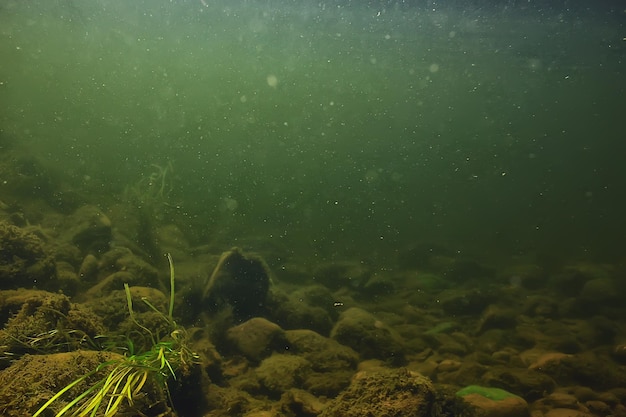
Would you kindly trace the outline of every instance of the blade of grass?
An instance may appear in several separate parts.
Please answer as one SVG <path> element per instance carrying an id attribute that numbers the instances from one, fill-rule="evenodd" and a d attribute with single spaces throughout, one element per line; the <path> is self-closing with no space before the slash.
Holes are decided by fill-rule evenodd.
<path id="1" fill-rule="evenodd" d="M 173 322 L 173 313 L 175 293 L 175 283 L 174 266 L 172 257 L 170 253 L 167 253 L 167 256 L 170 269 L 170 301 L 169 305 L 168 316 L 171 322 Z"/>

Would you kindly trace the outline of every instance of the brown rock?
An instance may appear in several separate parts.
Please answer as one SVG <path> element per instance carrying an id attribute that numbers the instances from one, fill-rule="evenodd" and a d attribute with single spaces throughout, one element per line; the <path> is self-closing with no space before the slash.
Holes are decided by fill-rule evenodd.
<path id="1" fill-rule="evenodd" d="M 445 359 L 440 362 L 437 367 L 437 372 L 450 372 L 458 370 L 461 366 L 461 362 L 455 360 Z"/>
<path id="2" fill-rule="evenodd" d="M 550 375 L 555 373 L 560 364 L 563 359 L 573 356 L 568 354 L 557 352 L 549 352 L 542 354 L 538 357 L 530 364 L 528 368 L 534 370 L 540 371 Z"/>
<path id="3" fill-rule="evenodd" d="M 429 416 L 435 397 L 435 391 L 431 381 L 419 374 L 402 369 L 359 372 L 353 379 L 351 385 L 335 399 L 329 402 L 328 406 L 321 412 L 320 417 L 361 417 L 365 416 L 388 417 L 400 416 L 407 417 L 424 417 Z"/>
<path id="4" fill-rule="evenodd" d="M 517 323 L 517 312 L 512 309 L 505 309 L 495 305 L 491 305 L 482 313 L 477 330 L 478 334 L 490 329 L 511 329 L 515 327 Z"/>
<path id="5" fill-rule="evenodd" d="M 594 415 L 583 411 L 566 408 L 555 408 L 547 411 L 544 415 L 546 417 L 595 417 Z"/>
<path id="6" fill-rule="evenodd" d="M 528 406 L 525 400 L 519 397 L 510 397 L 499 400 L 493 400 L 478 394 L 469 394 L 462 397 L 465 401 L 480 410 L 482 417 L 526 417 L 529 415 Z"/>
<path id="7" fill-rule="evenodd" d="M 554 392 L 541 400 L 541 402 L 554 408 L 562 408 L 579 409 L 580 404 L 575 396 L 569 394 L 558 392 Z"/>
<path id="8" fill-rule="evenodd" d="M 306 391 L 298 389 L 290 389 L 282 395 L 281 400 L 282 408 L 288 408 L 293 414 L 301 416 L 317 416 L 325 408 L 325 404 L 318 399 L 318 398 Z"/>

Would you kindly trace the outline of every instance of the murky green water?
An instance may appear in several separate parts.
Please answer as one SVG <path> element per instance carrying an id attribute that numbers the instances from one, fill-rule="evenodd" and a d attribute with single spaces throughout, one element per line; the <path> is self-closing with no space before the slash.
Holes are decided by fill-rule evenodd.
<path id="1" fill-rule="evenodd" d="M 142 183 L 153 173 L 166 172 L 162 198 L 170 208 L 168 220 L 181 225 L 198 244 L 217 234 L 232 244 L 253 237 L 321 257 L 387 257 L 416 242 L 432 242 L 467 253 L 498 256 L 522 256 L 539 254 L 612 256 L 618 254 L 626 221 L 624 114 L 626 107 L 626 17 L 623 10 L 593 3 L 585 7 L 554 9 L 531 3 L 490 6 L 426 4 L 404 5 L 277 1 L 102 1 L 0 0 L 0 127 L 3 136 L 24 143 L 34 154 L 70 175 L 75 187 L 100 205 L 123 197 L 124 188 Z"/>

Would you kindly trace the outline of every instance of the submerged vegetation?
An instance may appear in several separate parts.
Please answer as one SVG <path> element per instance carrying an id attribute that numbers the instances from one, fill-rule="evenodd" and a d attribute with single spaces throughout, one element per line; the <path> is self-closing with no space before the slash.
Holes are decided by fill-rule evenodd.
<path id="1" fill-rule="evenodd" d="M 186 334 L 184 329 L 176 324 L 173 318 L 173 310 L 175 291 L 175 280 L 173 262 L 171 256 L 167 254 L 170 267 L 170 300 L 167 315 L 161 312 L 146 298 L 142 298 L 143 302 L 160 316 L 170 329 L 170 334 L 163 338 L 156 337 L 151 330 L 139 323 L 134 313 L 131 294 L 128 284 L 124 284 L 128 309 L 132 321 L 152 342 L 151 348 L 143 352 L 135 352 L 135 342 L 128 338 L 125 346 L 118 346 L 114 348 L 126 350 L 127 354 L 102 363 L 92 371 L 75 380 L 59 391 L 43 405 L 39 409 L 32 417 L 37 417 L 59 400 L 73 388 L 97 375 L 103 375 L 99 379 L 83 392 L 71 399 L 57 412 L 54 416 L 93 416 L 104 407 L 104 416 L 112 416 L 116 414 L 125 400 L 131 407 L 148 381 L 152 380 L 158 388 L 163 389 L 171 403 L 171 399 L 168 386 L 168 380 L 188 371 L 193 364 L 197 362 L 198 356 L 190 350 L 186 343 Z"/>

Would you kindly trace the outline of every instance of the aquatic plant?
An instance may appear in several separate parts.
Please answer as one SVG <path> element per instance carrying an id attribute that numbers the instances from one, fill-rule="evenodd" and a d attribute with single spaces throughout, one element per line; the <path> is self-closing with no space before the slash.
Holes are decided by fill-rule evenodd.
<path id="1" fill-rule="evenodd" d="M 169 194 L 172 189 L 171 175 L 167 175 L 173 171 L 173 167 L 172 163 L 168 161 L 166 165 L 162 166 L 155 164 L 150 165 L 155 170 L 148 175 L 142 177 L 139 181 L 125 189 L 125 197 L 142 205 L 152 206 L 155 205 L 167 205 Z"/>
<path id="2" fill-rule="evenodd" d="M 149 329 L 139 323 L 134 313 L 131 293 L 128 284 L 124 284 L 127 304 L 131 320 L 151 339 L 152 345 L 149 350 L 139 353 L 134 352 L 134 343 L 130 338 L 126 340 L 126 355 L 102 363 L 92 371 L 73 381 L 59 391 L 36 411 L 33 417 L 37 417 L 54 403 L 61 399 L 65 393 L 96 375 L 102 374 L 101 378 L 84 391 L 65 404 L 54 416 L 58 417 L 67 416 L 79 417 L 94 416 L 104 407 L 103 416 L 108 417 L 115 416 L 124 400 L 131 406 L 148 381 L 152 380 L 165 391 L 170 402 L 171 398 L 168 386 L 169 378 L 176 379 L 180 371 L 184 372 L 198 361 L 198 356 L 187 347 L 185 330 L 177 325 L 173 318 L 173 310 L 175 290 L 174 268 L 171 256 L 167 254 L 170 267 L 170 301 L 167 315 L 159 311 L 149 300 L 142 298 L 143 302 L 160 316 L 172 330 L 166 338 L 157 340 Z"/>

